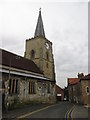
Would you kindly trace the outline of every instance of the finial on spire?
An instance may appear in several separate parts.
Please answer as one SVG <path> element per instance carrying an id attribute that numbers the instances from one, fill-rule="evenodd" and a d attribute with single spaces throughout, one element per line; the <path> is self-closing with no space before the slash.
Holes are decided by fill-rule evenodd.
<path id="1" fill-rule="evenodd" d="M 41 11 L 41 8 L 39 8 L 39 11 Z"/>

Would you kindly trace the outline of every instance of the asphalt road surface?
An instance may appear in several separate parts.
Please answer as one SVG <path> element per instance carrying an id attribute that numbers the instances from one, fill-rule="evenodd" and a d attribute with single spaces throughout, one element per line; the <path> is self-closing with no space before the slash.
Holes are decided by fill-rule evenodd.
<path id="1" fill-rule="evenodd" d="M 71 108 L 72 108 L 73 104 L 65 102 L 58 102 L 60 103 L 50 106 L 49 106 L 43 109 L 41 109 L 37 111 L 35 111 L 31 113 L 29 113 L 25 115 L 20 117 L 21 118 L 65 118 L 65 115 L 67 111 Z"/>
<path id="2" fill-rule="evenodd" d="M 90 109 L 88 109 L 84 106 L 76 104 L 71 103 L 67 101 L 65 103 L 65 101 L 63 102 L 59 102 L 56 104 L 43 104 L 31 105 L 27 105 L 21 108 L 18 108 L 14 110 L 8 111 L 3 113 L 3 119 L 7 120 L 6 119 L 6 118 L 10 119 L 11 118 L 15 120 L 17 120 L 17 118 L 21 120 L 23 120 L 23 118 L 67 118 L 65 119 L 69 118 L 69 120 L 72 118 L 74 118 L 74 120 L 76 119 L 77 120 L 77 118 L 85 118 L 85 120 L 89 117 L 90 119 Z"/>

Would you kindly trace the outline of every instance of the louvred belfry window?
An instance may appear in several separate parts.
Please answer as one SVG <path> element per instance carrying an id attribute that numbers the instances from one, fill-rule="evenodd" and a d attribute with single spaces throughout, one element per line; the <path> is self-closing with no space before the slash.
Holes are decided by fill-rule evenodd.
<path id="1" fill-rule="evenodd" d="M 35 51 L 33 50 L 31 50 L 31 59 L 32 61 L 35 57 Z"/>

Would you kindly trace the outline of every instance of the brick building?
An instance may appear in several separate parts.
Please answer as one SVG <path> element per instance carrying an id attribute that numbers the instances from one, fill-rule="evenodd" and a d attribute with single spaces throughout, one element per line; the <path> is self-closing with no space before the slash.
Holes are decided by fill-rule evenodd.
<path id="1" fill-rule="evenodd" d="M 68 78 L 68 89 L 69 97 L 69 101 L 78 103 L 83 104 L 87 104 L 85 105 L 90 104 L 90 74 L 84 76 L 83 74 L 78 74 L 78 78 Z"/>
<path id="2" fill-rule="evenodd" d="M 78 78 L 68 78 L 68 89 L 69 97 L 69 101 L 78 103 L 80 100 L 81 90 L 80 85 L 80 81 L 79 83 L 80 79 Z"/>
<path id="3" fill-rule="evenodd" d="M 57 85 L 56 86 L 56 93 L 57 101 L 63 101 L 64 99 L 64 90 Z"/>

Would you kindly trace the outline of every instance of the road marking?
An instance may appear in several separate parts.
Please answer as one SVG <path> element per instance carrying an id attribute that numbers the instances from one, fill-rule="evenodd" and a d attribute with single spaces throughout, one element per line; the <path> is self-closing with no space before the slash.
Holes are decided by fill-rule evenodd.
<path id="1" fill-rule="evenodd" d="M 72 119 L 73 120 L 72 115 L 73 117 L 73 113 L 75 109 L 75 104 L 71 113 L 71 117 Z"/>
<path id="2" fill-rule="evenodd" d="M 65 119 L 69 118 L 67 119 L 71 118 L 69 116 L 70 114 L 73 110 L 75 106 L 74 104 L 66 113 L 65 115 Z"/>
<path id="3" fill-rule="evenodd" d="M 20 118 L 24 118 L 33 114 L 41 111 L 51 107 L 57 105 L 55 104 L 53 105 L 52 105 L 39 109 L 36 110 L 22 115 L 16 118 L 22 119 Z"/>
<path id="4" fill-rule="evenodd" d="M 67 116 L 67 115 L 69 111 L 71 108 L 66 112 L 65 117 L 66 120 Z"/>
<path id="5" fill-rule="evenodd" d="M 70 116 L 69 116 L 72 111 L 73 111 L 75 104 L 70 110 L 68 113 L 68 118 L 70 118 Z"/>

